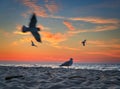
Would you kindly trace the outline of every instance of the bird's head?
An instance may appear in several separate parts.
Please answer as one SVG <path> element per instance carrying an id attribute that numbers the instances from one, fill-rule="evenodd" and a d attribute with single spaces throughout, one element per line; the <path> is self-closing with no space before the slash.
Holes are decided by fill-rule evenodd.
<path id="1" fill-rule="evenodd" d="M 73 58 L 70 58 L 71 61 L 73 61 Z"/>

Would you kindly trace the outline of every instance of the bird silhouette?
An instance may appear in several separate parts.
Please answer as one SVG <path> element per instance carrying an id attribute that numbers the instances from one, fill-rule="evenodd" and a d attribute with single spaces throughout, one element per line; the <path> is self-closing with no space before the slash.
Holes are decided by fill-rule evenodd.
<path id="1" fill-rule="evenodd" d="M 85 40 L 81 42 L 83 45 L 84 47 L 86 44 L 86 40 Z"/>
<path id="2" fill-rule="evenodd" d="M 67 66 L 68 67 L 72 65 L 73 63 L 73 58 L 70 58 L 70 60 L 65 62 L 59 66 Z"/>
<path id="3" fill-rule="evenodd" d="M 23 31 L 24 33 L 27 32 L 31 32 L 34 37 L 35 38 L 37 42 L 42 42 L 41 39 L 40 34 L 37 32 L 40 31 L 40 28 L 37 28 L 36 25 L 37 21 L 35 13 L 34 12 L 30 20 L 29 27 L 27 27 L 23 25 L 22 29 L 22 33 Z"/>
<path id="4" fill-rule="evenodd" d="M 31 46 L 33 46 L 37 47 L 37 44 L 36 46 L 32 40 L 31 41 Z"/>

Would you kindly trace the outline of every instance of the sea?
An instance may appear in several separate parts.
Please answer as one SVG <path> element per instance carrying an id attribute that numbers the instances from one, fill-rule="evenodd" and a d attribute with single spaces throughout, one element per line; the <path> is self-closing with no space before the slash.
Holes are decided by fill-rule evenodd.
<path id="1" fill-rule="evenodd" d="M 116 70 L 120 71 L 120 63 L 75 63 L 71 66 L 69 68 L 74 69 L 83 69 L 96 70 L 100 70 L 104 71 L 109 70 Z M 4 67 L 2 66 L 7 66 L 10 67 L 8 66 L 17 67 L 45 67 L 58 68 L 62 68 L 58 65 L 60 65 L 60 63 L 0 63 L 0 66 Z M 69 67 L 63 67 L 63 68 L 67 68 Z"/>

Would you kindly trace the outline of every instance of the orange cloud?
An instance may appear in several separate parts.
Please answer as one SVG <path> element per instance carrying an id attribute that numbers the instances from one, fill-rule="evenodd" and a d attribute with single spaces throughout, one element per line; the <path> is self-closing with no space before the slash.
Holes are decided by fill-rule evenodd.
<path id="1" fill-rule="evenodd" d="M 102 47 L 116 49 L 120 49 L 120 45 L 119 47 L 120 43 L 120 39 L 110 39 L 112 40 L 102 41 L 97 40 L 91 41 L 87 40 L 89 41 L 87 43 L 92 45 Z"/>
<path id="2" fill-rule="evenodd" d="M 30 32 L 24 33 L 20 31 L 17 30 L 13 32 L 13 34 L 20 35 L 26 35 L 30 34 Z"/>
<path id="3" fill-rule="evenodd" d="M 80 21 L 88 22 L 98 24 L 116 24 L 120 23 L 120 21 L 117 19 L 108 19 L 97 17 L 77 17 L 73 18 L 69 18 L 69 20 Z"/>
<path id="4" fill-rule="evenodd" d="M 104 45 L 106 43 L 103 41 L 96 40 L 92 41 L 89 41 L 89 39 L 87 43 L 89 44 L 96 45 Z"/>
<path id="5" fill-rule="evenodd" d="M 66 40 L 66 35 L 60 33 L 56 33 L 54 34 L 50 32 L 44 31 L 43 33 L 42 31 L 43 38 L 44 40 L 49 42 L 53 44 L 59 44 L 57 43 L 62 42 Z"/>
<path id="6" fill-rule="evenodd" d="M 78 50 L 80 49 L 76 48 L 65 46 L 54 45 L 54 47 L 61 49 L 65 49 L 75 51 L 80 51 Z"/>
<path id="7" fill-rule="evenodd" d="M 11 44 L 12 46 L 16 46 L 27 43 L 29 42 L 30 44 L 31 40 L 35 40 L 33 39 L 35 38 L 29 37 L 30 38 L 27 37 L 18 39 L 17 40 L 12 42 Z"/>
<path id="8" fill-rule="evenodd" d="M 109 51 L 105 52 L 106 51 L 100 52 L 86 52 L 86 54 L 90 54 L 99 55 L 104 55 L 108 57 L 120 58 L 120 54 L 119 56 L 120 52 L 120 51 L 118 52 L 113 51 L 111 50 L 112 51 L 107 52 Z"/>
<path id="9" fill-rule="evenodd" d="M 90 30 L 84 29 L 80 29 L 78 30 L 70 31 L 69 29 L 68 34 L 73 35 L 86 32 L 90 32 Z"/>
<path id="10" fill-rule="evenodd" d="M 71 17 L 57 16 L 51 15 L 47 17 L 57 19 L 63 19 L 64 20 L 65 19 L 73 21 L 80 21 L 92 23 L 97 24 L 111 24 L 118 25 L 120 22 L 120 20 L 118 19 L 112 18 L 106 19 L 108 18 L 94 17 Z"/>
<path id="11" fill-rule="evenodd" d="M 20 30 L 22 30 L 22 25 L 17 24 L 16 26 L 16 30 L 12 32 L 14 33 L 13 34 L 23 35 L 27 35 L 31 33 L 30 32 L 24 33 Z M 38 26 L 42 32 L 42 30 L 50 30 L 50 28 L 45 26 L 41 24 L 38 24 L 37 28 Z"/>
<path id="12" fill-rule="evenodd" d="M 42 40 L 51 43 L 48 45 L 50 45 L 57 48 L 62 48 L 72 50 L 78 50 L 75 48 L 67 47 L 63 46 L 59 46 L 59 43 L 62 42 L 66 41 L 68 38 L 69 37 L 74 35 L 71 34 L 66 32 L 65 34 L 61 33 L 57 32 L 59 33 L 55 33 L 49 32 L 50 28 L 46 27 L 41 24 L 39 24 L 38 27 L 40 27 L 42 31 L 40 31 L 41 37 L 42 35 Z M 12 45 L 17 45 L 25 43 L 29 41 L 29 43 L 31 39 L 35 40 L 34 39 L 30 37 L 29 39 L 28 36 L 26 38 L 22 38 L 18 40 L 13 42 Z M 16 29 L 18 30 L 16 30 L 12 33 L 22 35 L 27 35 L 31 33 L 22 33 L 21 30 L 21 25 L 16 25 Z"/>
<path id="13" fill-rule="evenodd" d="M 52 45 L 50 46 L 60 49 L 64 49 L 77 51 L 80 49 L 72 47 L 71 47 L 63 45 L 58 44 L 65 41 L 69 38 L 67 37 L 74 36 L 68 33 L 62 34 L 64 33 L 58 33 L 60 32 L 56 33 L 52 33 L 47 31 L 42 31 L 44 32 L 41 32 L 43 40 L 49 42 L 50 44 L 48 45 Z"/>
<path id="14" fill-rule="evenodd" d="M 114 25 L 105 25 L 103 26 L 97 26 L 94 31 L 94 32 L 103 31 L 114 30 L 118 29 L 118 26 Z"/>
<path id="15" fill-rule="evenodd" d="M 75 30 L 75 29 L 70 22 L 66 21 L 63 22 L 63 23 L 68 29 L 72 31 Z"/>

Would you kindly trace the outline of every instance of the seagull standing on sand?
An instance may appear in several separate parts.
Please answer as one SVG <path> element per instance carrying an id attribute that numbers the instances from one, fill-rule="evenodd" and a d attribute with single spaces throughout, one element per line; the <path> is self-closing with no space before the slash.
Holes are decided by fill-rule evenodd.
<path id="1" fill-rule="evenodd" d="M 86 44 L 86 40 L 85 40 L 81 42 L 83 45 L 84 47 Z"/>
<path id="2" fill-rule="evenodd" d="M 70 60 L 65 62 L 59 66 L 68 66 L 69 69 L 69 65 L 70 67 L 73 63 L 73 58 L 70 58 Z"/>
<path id="3" fill-rule="evenodd" d="M 33 46 L 37 47 L 37 44 L 36 46 L 32 40 L 31 41 L 31 46 Z"/>
<path id="4" fill-rule="evenodd" d="M 22 32 L 25 32 L 23 33 L 27 32 L 31 32 L 34 37 L 36 40 L 36 41 L 41 42 L 42 42 L 41 39 L 40 34 L 37 32 L 40 31 L 40 28 L 37 28 L 36 25 L 37 21 L 35 13 L 34 12 L 30 20 L 29 27 L 27 27 L 23 25 L 22 30 Z"/>

